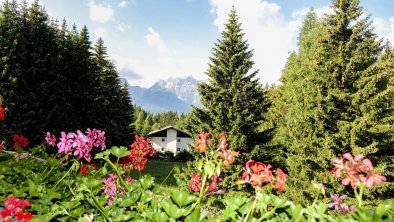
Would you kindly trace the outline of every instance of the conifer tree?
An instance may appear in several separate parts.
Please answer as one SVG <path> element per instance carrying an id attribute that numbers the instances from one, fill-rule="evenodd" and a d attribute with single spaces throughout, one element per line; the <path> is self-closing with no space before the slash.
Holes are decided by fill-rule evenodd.
<path id="1" fill-rule="evenodd" d="M 185 129 L 194 134 L 204 131 L 225 133 L 228 139 L 229 147 L 233 149 L 237 149 L 241 150 L 245 153 L 250 152 L 258 142 L 258 138 L 261 138 L 257 131 L 257 127 L 263 119 L 263 115 L 266 109 L 265 104 L 265 97 L 264 90 L 255 77 L 258 71 L 251 71 L 254 63 L 251 59 L 253 54 L 245 39 L 234 7 L 230 12 L 228 21 L 225 25 L 225 29 L 222 33 L 221 39 L 215 44 L 209 67 L 206 73 L 209 78 L 209 82 L 199 84 L 198 89 L 204 108 L 200 109 L 193 107 L 191 115 Z"/>
<path id="2" fill-rule="evenodd" d="M 120 84 L 120 79 L 113 63 L 108 59 L 107 50 L 102 39 L 99 38 L 94 47 L 93 62 L 94 60 L 95 81 L 94 79 L 95 86 L 94 105 L 96 106 L 94 114 L 95 118 L 94 123 L 95 127 L 102 129 L 106 132 L 109 144 L 114 145 L 127 145 L 127 143 L 131 141 L 133 132 L 131 125 L 133 122 L 133 107 L 127 93 L 127 85 L 125 89 L 126 93 Z"/>
<path id="3" fill-rule="evenodd" d="M 387 71 L 377 68 L 381 54 L 381 43 L 371 31 L 369 18 L 361 18 L 362 11 L 357 0 L 335 0 L 333 4 L 334 14 L 325 17 L 320 24 L 311 14 L 305 21 L 300 33 L 298 54 L 292 54 L 284 71 L 282 79 L 282 104 L 288 104 L 282 107 L 285 111 L 283 121 L 279 121 L 276 138 L 286 149 L 289 178 L 286 194 L 294 200 L 304 203 L 313 200 L 315 192 L 311 185 L 311 180 L 328 185 L 333 183 L 338 193 L 343 187 L 327 174 L 332 166 L 332 158 L 346 152 L 359 153 L 372 157 L 376 160 L 380 159 L 382 150 L 387 150 L 389 131 L 374 132 L 374 128 L 382 122 L 382 118 L 387 111 L 381 104 L 387 104 L 387 99 L 390 93 L 387 82 L 388 75 L 381 74 Z"/>

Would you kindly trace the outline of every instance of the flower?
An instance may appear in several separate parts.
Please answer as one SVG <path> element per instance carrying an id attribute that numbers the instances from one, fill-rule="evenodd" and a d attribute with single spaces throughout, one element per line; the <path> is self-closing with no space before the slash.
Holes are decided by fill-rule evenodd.
<path id="1" fill-rule="evenodd" d="M 93 168 L 93 169 L 97 170 L 97 167 L 93 164 L 82 164 L 81 168 L 79 170 L 83 176 L 91 174 L 90 173 L 90 172 L 88 168 L 89 167 Z"/>
<path id="2" fill-rule="evenodd" d="M 4 141 L 0 140 L 0 152 L 3 152 L 3 142 Z"/>
<path id="3" fill-rule="evenodd" d="M 14 144 L 14 148 L 17 149 L 22 148 L 20 147 L 26 148 L 28 146 L 29 142 L 27 138 L 23 136 L 21 136 L 17 134 L 13 134 L 12 141 L 13 139 Z"/>
<path id="4" fill-rule="evenodd" d="M 218 184 L 223 181 L 223 179 L 215 175 L 213 175 L 208 186 L 208 192 L 210 192 L 214 191 L 218 189 Z"/>
<path id="5" fill-rule="evenodd" d="M 131 147 L 130 154 L 126 157 L 122 158 L 119 162 L 123 164 L 124 167 L 131 166 L 136 170 L 141 171 L 145 168 L 148 158 L 147 160 L 147 155 L 153 156 L 153 154 L 157 151 L 152 147 L 152 143 L 150 139 L 150 138 L 145 139 L 141 136 L 135 135 L 135 142 L 134 142 L 129 146 Z"/>
<path id="6" fill-rule="evenodd" d="M 333 208 L 336 212 L 345 213 L 352 211 L 355 211 L 355 207 L 353 206 L 349 206 L 343 203 L 342 204 L 342 200 L 346 199 L 347 197 L 346 195 L 338 196 L 337 194 L 333 194 L 332 197 L 334 201 L 327 206 L 332 209 Z"/>
<path id="7" fill-rule="evenodd" d="M 226 167 L 230 166 L 233 163 L 236 156 L 239 155 L 239 152 L 233 151 L 231 151 L 231 154 L 227 149 L 223 149 L 223 150 L 218 152 L 219 156 L 224 160 L 223 166 Z"/>
<path id="8" fill-rule="evenodd" d="M 244 174 L 243 172 L 242 177 L 242 181 L 245 183 L 249 183 L 253 186 L 262 186 L 264 182 L 265 183 L 270 183 L 272 179 L 272 171 L 269 169 L 273 167 L 269 164 L 267 165 L 260 162 L 257 162 L 253 160 L 250 160 L 246 162 Z"/>
<path id="9" fill-rule="evenodd" d="M 28 201 L 19 199 L 14 197 L 10 197 L 5 200 L 4 201 L 5 209 L 1 211 L 0 212 L 0 219 L 5 222 L 8 221 L 16 221 L 15 218 L 18 221 L 23 222 L 31 220 L 34 216 L 31 213 L 27 212 L 28 213 L 23 212 L 23 208 L 26 207 L 30 207 L 30 203 Z"/>
<path id="10" fill-rule="evenodd" d="M 131 177 L 127 176 L 126 179 L 126 183 L 128 183 L 128 184 L 133 182 L 134 181 Z"/>
<path id="11" fill-rule="evenodd" d="M 191 178 L 191 180 L 189 184 L 189 189 L 195 192 L 199 192 L 201 190 L 202 186 L 202 178 L 201 174 L 197 173 L 192 173 Z M 215 175 L 213 175 L 208 182 L 207 185 L 203 186 L 206 188 L 207 186 L 207 191 L 210 192 L 212 192 L 218 189 L 218 184 L 223 181 L 223 179 Z"/>
<path id="12" fill-rule="evenodd" d="M 56 146 L 56 137 L 49 132 L 46 132 L 45 142 L 49 145 L 52 146 Z"/>
<path id="13" fill-rule="evenodd" d="M 89 163 L 92 157 L 91 154 L 92 149 L 101 147 L 102 150 L 106 148 L 105 141 L 105 132 L 95 129 L 91 130 L 87 128 L 86 135 L 79 130 L 75 133 L 69 133 L 61 132 L 61 137 L 59 138 L 60 142 L 56 144 L 58 148 L 58 153 L 63 153 L 67 155 L 71 153 L 79 159 L 85 158 Z M 46 140 L 48 144 L 55 143 L 56 139 L 47 132 Z"/>
<path id="14" fill-rule="evenodd" d="M 198 140 L 195 146 L 194 145 L 194 150 L 199 151 L 201 153 L 205 153 L 207 148 L 207 142 L 211 147 L 215 147 L 214 146 L 211 140 L 207 139 L 213 134 L 209 133 L 200 133 L 198 136 Z"/>
<path id="15" fill-rule="evenodd" d="M 110 174 L 109 173 L 108 178 L 103 178 L 102 181 L 104 184 L 104 186 L 100 189 L 104 191 L 104 192 L 109 198 L 107 202 L 107 205 L 111 205 L 117 196 L 121 195 L 124 192 L 120 191 L 120 193 L 117 188 L 117 183 L 118 175 L 116 174 Z"/>
<path id="16" fill-rule="evenodd" d="M 368 188 L 371 188 L 376 185 L 387 180 L 386 177 L 380 175 L 376 173 L 373 169 L 372 162 L 361 154 L 359 154 L 354 157 L 349 153 L 342 154 L 342 158 L 334 158 L 333 160 L 334 164 L 334 168 L 329 172 L 334 173 L 336 178 L 340 178 L 344 173 L 344 177 L 341 182 L 345 186 L 350 185 L 354 189 L 361 184 L 365 183 Z"/>
<path id="17" fill-rule="evenodd" d="M 277 177 L 276 176 L 274 186 L 279 192 L 283 192 L 284 188 L 284 183 L 287 177 L 287 176 L 279 167 L 276 171 Z"/>
<path id="18" fill-rule="evenodd" d="M 0 119 L 2 122 L 5 118 L 5 108 L 3 107 L 1 101 L 0 104 Z"/>
<path id="19" fill-rule="evenodd" d="M 191 180 L 189 184 L 189 189 L 195 192 L 196 192 L 200 191 L 202 184 L 201 178 L 201 174 L 196 173 L 192 173 L 191 178 Z"/>

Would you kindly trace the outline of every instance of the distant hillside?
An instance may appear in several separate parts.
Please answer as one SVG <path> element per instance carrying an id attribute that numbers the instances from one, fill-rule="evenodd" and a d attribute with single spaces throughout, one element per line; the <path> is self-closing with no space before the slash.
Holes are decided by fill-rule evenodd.
<path id="1" fill-rule="evenodd" d="M 199 107 L 201 107 L 200 99 L 197 90 L 197 86 L 199 81 L 190 76 L 185 78 L 172 78 L 165 80 L 161 80 L 155 83 L 152 87 L 148 88 L 144 88 L 137 86 L 133 86 L 129 85 L 129 92 L 134 103 L 140 106 L 144 109 L 153 113 L 157 113 L 169 111 L 175 111 L 179 113 L 186 113 L 190 111 L 192 105 Z M 122 79 L 122 83 L 126 81 L 125 79 Z"/>

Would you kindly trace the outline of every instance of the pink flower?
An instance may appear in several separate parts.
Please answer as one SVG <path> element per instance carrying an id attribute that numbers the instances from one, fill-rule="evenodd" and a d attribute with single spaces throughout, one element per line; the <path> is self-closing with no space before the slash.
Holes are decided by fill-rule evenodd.
<path id="1" fill-rule="evenodd" d="M 46 132 L 46 135 L 45 140 L 48 145 L 52 146 L 56 146 L 56 137 L 49 132 Z"/>
<path id="2" fill-rule="evenodd" d="M 372 162 L 361 154 L 354 157 L 349 153 L 344 153 L 341 159 L 337 158 L 332 159 L 335 167 L 329 173 L 335 173 L 335 178 L 340 178 L 344 173 L 344 177 L 341 182 L 345 186 L 350 185 L 354 189 L 362 183 L 365 183 L 368 188 L 371 188 L 376 185 L 382 182 L 386 182 L 386 177 L 380 175 L 376 173 L 373 169 Z"/>
<path id="3" fill-rule="evenodd" d="M 119 196 L 123 194 L 123 192 L 121 189 L 120 192 L 117 188 L 117 183 L 118 175 L 116 174 L 110 174 L 109 173 L 108 178 L 103 178 L 102 181 L 104 184 L 104 186 L 100 189 L 104 191 L 104 192 L 109 198 L 107 202 L 107 205 L 111 205 L 117 196 Z"/>
<path id="4" fill-rule="evenodd" d="M 134 181 L 131 177 L 127 176 L 129 177 L 126 177 L 126 183 L 128 183 L 128 184 L 133 182 Z"/>
<path id="5" fill-rule="evenodd" d="M 67 154 L 71 152 L 72 150 L 73 138 L 74 140 L 75 135 L 74 133 L 70 133 L 66 134 L 65 132 L 61 132 L 60 142 L 58 143 L 57 144 L 58 149 L 58 153 L 62 153 Z"/>
<path id="6" fill-rule="evenodd" d="M 333 209 L 337 212 L 343 213 L 343 214 L 347 213 L 351 211 L 355 211 L 355 207 L 353 206 L 349 206 L 343 203 L 342 204 L 342 200 L 346 199 L 348 197 L 345 195 L 343 195 L 339 197 L 337 194 L 333 194 L 332 197 L 334 200 L 335 201 L 331 203 L 327 206 L 330 208 L 335 208 Z"/>

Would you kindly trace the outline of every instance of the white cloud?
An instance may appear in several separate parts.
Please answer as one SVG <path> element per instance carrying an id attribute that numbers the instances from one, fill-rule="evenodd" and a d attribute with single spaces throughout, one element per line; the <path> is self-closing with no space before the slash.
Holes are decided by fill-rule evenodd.
<path id="1" fill-rule="evenodd" d="M 379 17 L 373 18 L 373 27 L 375 28 L 375 32 L 376 32 L 379 38 L 383 38 L 390 41 L 391 45 L 394 45 L 394 16 L 386 20 L 384 19 Z"/>
<path id="2" fill-rule="evenodd" d="M 88 5 L 89 7 L 90 18 L 92 21 L 102 23 L 106 23 L 112 19 L 114 15 L 114 11 L 110 5 L 106 6 L 99 4 L 95 4 L 94 0 L 90 1 Z"/>
<path id="3" fill-rule="evenodd" d="M 318 8 L 313 8 L 314 12 L 316 13 L 319 18 L 321 18 L 326 14 L 333 14 L 334 11 L 333 10 L 330 6 L 326 6 Z M 307 14 L 310 10 L 312 8 L 301 8 L 303 9 L 299 9 L 292 12 L 292 17 L 296 19 L 303 19 Z"/>
<path id="4" fill-rule="evenodd" d="M 125 8 L 126 7 L 130 4 L 134 3 L 134 1 L 132 0 L 123 0 L 119 2 L 117 6 L 121 8 Z"/>
<path id="5" fill-rule="evenodd" d="M 107 31 L 105 28 L 99 27 L 98 29 L 97 27 L 94 31 L 94 34 L 96 38 L 101 38 L 99 37 L 103 38 L 107 37 L 108 32 Z"/>
<path id="6" fill-rule="evenodd" d="M 168 49 L 165 43 L 161 40 L 160 35 L 159 33 L 155 31 L 152 27 L 149 27 L 148 30 L 148 35 L 147 33 L 144 37 L 149 46 L 155 47 L 159 50 L 160 54 L 166 54 L 168 53 Z"/>
<path id="7" fill-rule="evenodd" d="M 256 62 L 255 69 L 260 69 L 258 77 L 262 83 L 273 83 L 277 82 L 281 75 L 281 71 L 284 66 L 290 51 L 294 49 L 296 44 L 294 41 L 296 32 L 300 24 L 286 22 L 280 10 L 280 6 L 274 3 L 270 3 L 260 0 L 248 0 L 250 1 L 234 0 L 225 1 L 219 0 L 210 0 L 212 7 L 212 12 L 216 17 L 214 23 L 220 32 L 224 29 L 224 25 L 227 21 L 229 12 L 234 5 L 240 20 L 245 36 L 254 52 L 253 60 Z"/>
<path id="8" fill-rule="evenodd" d="M 123 33 L 126 31 L 125 28 L 121 25 L 123 24 L 118 24 L 116 27 L 116 29 Z"/>
<path id="9" fill-rule="evenodd" d="M 123 33 L 125 33 L 127 31 L 132 29 L 132 26 L 131 25 L 127 25 L 122 23 L 118 23 L 116 27 L 117 30 Z"/>

